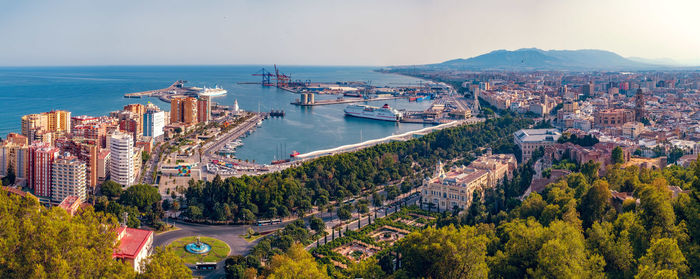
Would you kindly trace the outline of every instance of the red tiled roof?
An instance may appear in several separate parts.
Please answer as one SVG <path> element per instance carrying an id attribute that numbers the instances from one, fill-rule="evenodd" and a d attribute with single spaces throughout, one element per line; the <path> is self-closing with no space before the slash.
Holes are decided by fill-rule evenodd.
<path id="1" fill-rule="evenodd" d="M 144 247 L 147 242 L 153 233 L 152 231 L 130 228 L 122 226 L 117 229 L 117 239 L 121 241 L 118 249 L 113 255 L 114 258 L 127 258 L 134 259 Z"/>
<path id="2" fill-rule="evenodd" d="M 24 197 L 29 193 L 23 191 L 17 188 L 10 187 L 6 186 L 2 186 L 2 189 L 12 194 L 15 194 Z"/>
<path id="3" fill-rule="evenodd" d="M 78 196 L 67 196 L 58 206 L 62 208 L 67 211 L 70 215 L 73 215 L 77 210 L 80 206 L 82 202 Z"/>

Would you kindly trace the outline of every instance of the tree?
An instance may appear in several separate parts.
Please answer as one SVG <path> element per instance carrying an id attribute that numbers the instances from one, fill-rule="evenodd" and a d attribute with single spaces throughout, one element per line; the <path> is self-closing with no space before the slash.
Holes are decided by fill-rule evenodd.
<path id="1" fill-rule="evenodd" d="M 195 206 L 190 206 L 184 211 L 185 216 L 189 217 L 190 219 L 197 220 L 201 219 L 203 215 L 202 216 L 202 211 L 199 207 Z"/>
<path id="2" fill-rule="evenodd" d="M 600 167 L 600 163 L 595 162 L 591 160 L 587 162 L 581 166 L 581 173 L 587 178 L 589 182 L 591 182 L 598 178 L 598 171 Z"/>
<path id="3" fill-rule="evenodd" d="M 156 188 L 152 186 L 143 184 L 138 184 L 130 187 L 125 191 L 121 195 L 119 201 L 121 204 L 126 205 L 136 206 L 140 211 L 145 211 L 149 208 L 155 203 L 161 201 L 161 196 Z"/>
<path id="4" fill-rule="evenodd" d="M 409 234 L 400 244 L 399 249 L 403 258 L 402 264 L 409 278 L 488 278 L 489 269 L 486 263 L 486 248 L 488 240 L 485 236 L 477 234 L 476 228 L 468 226 L 458 229 L 451 225 L 437 229 L 430 227 L 422 231 Z"/>
<path id="5" fill-rule="evenodd" d="M 148 152 L 144 151 L 142 151 L 141 156 L 142 154 L 141 159 L 142 157 L 142 163 L 146 164 L 145 163 L 150 159 L 150 154 Z"/>
<path id="6" fill-rule="evenodd" d="M 378 260 L 373 257 L 359 263 L 352 266 L 348 271 L 352 275 L 351 279 L 352 278 L 379 279 L 386 278 L 386 273 L 382 269 L 378 263 Z"/>
<path id="7" fill-rule="evenodd" d="M 325 230 L 325 224 L 323 220 L 322 219 L 315 216 L 314 216 L 310 218 L 310 228 L 317 232 L 317 233 L 322 232 Z"/>
<path id="8" fill-rule="evenodd" d="M 326 272 L 325 266 L 320 267 L 311 255 L 304 248 L 301 244 L 293 244 L 285 254 L 281 255 L 274 255 L 271 260 L 269 266 L 271 273 L 268 277 L 270 279 L 275 279 L 312 278 L 310 279 L 323 278 L 329 278 Z"/>
<path id="9" fill-rule="evenodd" d="M 629 238 L 629 231 L 623 230 L 618 233 L 615 230 L 612 223 L 606 222 L 594 223 L 591 228 L 586 231 L 588 236 L 587 240 L 587 244 L 593 252 L 603 256 L 606 263 L 605 269 L 607 273 L 613 277 L 620 278 L 630 278 L 633 273 L 633 269 L 635 260 L 633 248 Z"/>
<path id="10" fill-rule="evenodd" d="M 113 260 L 112 255 L 115 248 L 117 223 L 115 218 L 100 212 L 94 212 L 91 207 L 84 208 L 80 214 L 70 217 L 64 209 L 57 207 L 48 208 L 40 205 L 38 200 L 32 196 L 20 197 L 0 190 L 0 239 L 0 278 L 132 278 L 136 275 L 129 266 Z"/>
<path id="11" fill-rule="evenodd" d="M 101 194 L 109 198 L 117 198 L 122 194 L 123 190 L 121 185 L 111 180 L 108 180 L 102 183 L 100 188 Z"/>
<path id="12" fill-rule="evenodd" d="M 358 201 L 356 204 L 356 209 L 359 214 L 367 214 L 369 211 L 368 203 L 370 203 L 366 200 L 365 199 Z"/>
<path id="13" fill-rule="evenodd" d="M 384 200 L 384 196 L 376 192 L 372 193 L 372 202 L 373 206 L 377 207 L 381 207 L 383 204 Z"/>
<path id="14" fill-rule="evenodd" d="M 16 180 L 16 176 L 14 168 L 14 166 L 10 163 L 7 168 L 6 172 L 6 176 L 3 178 L 2 179 L 2 185 L 6 185 L 9 186 L 14 185 L 14 184 Z"/>
<path id="15" fill-rule="evenodd" d="M 397 186 L 393 185 L 389 185 L 385 187 L 386 194 L 387 196 L 387 200 L 394 200 L 400 193 L 400 192 Z"/>
<path id="16" fill-rule="evenodd" d="M 635 277 L 635 279 L 657 278 L 674 278 L 683 277 L 688 271 L 686 260 L 675 239 L 667 238 L 662 238 L 660 239 L 652 240 L 652 243 L 644 256 L 639 260 L 638 273 Z"/>
<path id="17" fill-rule="evenodd" d="M 142 273 L 137 276 L 138 279 L 173 278 L 180 278 L 184 279 L 188 278 L 192 278 L 192 271 L 185 265 L 183 260 L 178 256 L 169 248 L 156 247 L 153 254 L 147 259 L 142 262 Z"/>
<path id="18" fill-rule="evenodd" d="M 592 186 L 582 198 L 579 207 L 584 228 L 589 228 L 595 221 L 601 221 L 603 216 L 608 208 L 611 195 L 607 182 L 599 179 L 594 182 Z"/>
<path id="19" fill-rule="evenodd" d="M 338 208 L 336 213 L 339 219 L 343 221 L 350 219 L 352 216 L 352 211 L 350 205 L 346 205 L 348 204 L 344 205 L 343 205 Z"/>
<path id="20" fill-rule="evenodd" d="M 614 164 L 621 164 L 625 162 L 623 149 L 619 146 L 617 146 L 612 150 L 611 155 L 611 162 Z"/>
<path id="21" fill-rule="evenodd" d="M 161 206 L 163 210 L 167 211 L 171 209 L 172 205 L 171 201 L 167 199 L 165 199 L 160 203 L 162 204 Z"/>

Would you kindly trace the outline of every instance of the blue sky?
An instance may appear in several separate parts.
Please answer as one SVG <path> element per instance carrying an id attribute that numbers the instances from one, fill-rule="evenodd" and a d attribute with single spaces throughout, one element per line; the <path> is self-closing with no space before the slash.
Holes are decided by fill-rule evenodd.
<path id="1" fill-rule="evenodd" d="M 0 66 L 45 65 L 240 64 L 353 65 L 399 65 L 433 63 L 456 58 L 470 57 L 497 49 L 516 49 L 526 47 L 536 47 L 544 49 L 601 49 L 613 51 L 626 57 L 667 58 L 686 64 L 700 64 L 700 0 L 652 1 L 647 0 L 627 1 L 500 0 L 454 1 L 404 0 L 378 1 L 288 1 L 266 0 L 236 1 L 180 1 L 176 0 L 130 1 L 67 0 L 63 1 L 0 0 Z"/>

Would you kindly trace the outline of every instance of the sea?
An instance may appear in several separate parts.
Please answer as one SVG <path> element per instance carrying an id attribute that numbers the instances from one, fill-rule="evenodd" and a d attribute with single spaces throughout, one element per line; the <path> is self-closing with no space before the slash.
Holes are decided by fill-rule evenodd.
<path id="1" fill-rule="evenodd" d="M 302 153 L 331 148 L 420 129 L 429 126 L 422 124 L 396 123 L 366 119 L 346 117 L 343 111 L 347 104 L 301 107 L 289 104 L 301 97 L 297 94 L 273 87 L 264 87 L 258 84 L 243 84 L 247 82 L 260 82 L 260 77 L 251 75 L 263 69 L 273 71 L 272 65 L 249 65 L 245 66 L 91 66 L 69 67 L 1 67 L 0 72 L 0 135 L 3 139 L 8 132 L 20 132 L 20 120 L 22 115 L 53 110 L 69 110 L 74 115 L 102 116 L 121 109 L 128 104 L 150 102 L 167 111 L 171 110 L 169 104 L 154 98 L 129 99 L 122 96 L 127 93 L 165 88 L 177 80 L 187 80 L 186 86 L 211 87 L 218 86 L 227 90 L 228 95 L 213 98 L 214 102 L 224 105 L 232 105 L 237 100 L 241 109 L 251 111 L 285 110 L 285 117 L 268 119 L 252 134 L 242 139 L 244 145 L 238 148 L 235 156 L 240 159 L 268 163 L 275 159 L 286 158 L 294 151 Z M 377 67 L 315 66 L 278 66 L 283 73 L 291 76 L 292 80 L 331 83 L 342 81 L 362 81 L 375 86 L 414 86 L 424 81 L 412 77 L 376 72 Z M 412 102 L 403 99 L 398 100 L 366 102 L 370 105 L 380 106 L 386 103 L 396 109 L 423 110 L 430 106 L 430 101 Z M 317 95 L 315 99 L 338 98 L 334 95 Z"/>

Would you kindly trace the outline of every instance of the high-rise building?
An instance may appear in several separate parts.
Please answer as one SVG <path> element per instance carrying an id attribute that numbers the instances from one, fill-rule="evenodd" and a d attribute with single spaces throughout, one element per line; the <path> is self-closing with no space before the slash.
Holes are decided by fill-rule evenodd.
<path id="1" fill-rule="evenodd" d="M 81 201 L 85 201 L 86 197 L 86 164 L 81 160 L 67 153 L 66 154 L 54 160 L 52 168 L 52 182 L 51 197 L 54 202 L 60 202 L 69 196 L 75 196 L 79 197 Z"/>
<path id="2" fill-rule="evenodd" d="M 594 90 L 595 90 L 593 82 L 589 82 L 589 83 L 583 85 L 582 88 L 582 92 L 583 96 L 588 97 L 590 97 L 594 95 Z"/>
<path id="3" fill-rule="evenodd" d="M 132 136 L 129 134 L 118 132 L 116 132 L 111 135 L 109 144 L 110 148 L 110 174 L 111 180 L 124 186 L 129 187 L 135 182 L 134 165 L 134 144 Z"/>
<path id="4" fill-rule="evenodd" d="M 140 104 L 131 104 L 124 106 L 124 111 L 128 111 L 133 113 L 134 115 L 134 119 L 135 125 L 134 129 L 136 134 L 140 134 L 139 135 L 143 133 L 143 115 L 145 114 L 146 110 L 144 105 Z"/>
<path id="5" fill-rule="evenodd" d="M 48 133 L 54 133 L 67 134 L 71 132 L 71 111 L 56 110 L 37 114 L 32 114 L 26 115 L 21 118 L 21 127 L 22 135 L 26 136 L 30 142 L 37 140 L 47 142 L 49 141 L 42 137 Z"/>
<path id="6" fill-rule="evenodd" d="M 635 97 L 635 119 L 637 122 L 641 122 L 643 118 L 645 118 L 646 117 L 645 112 L 645 102 L 643 92 L 641 88 L 637 89 Z"/>
<path id="7" fill-rule="evenodd" d="M 37 132 L 47 127 L 47 119 L 44 115 L 40 114 L 31 114 L 22 116 L 21 121 L 21 134 L 27 137 L 29 142 L 36 141 L 38 137 Z"/>
<path id="8" fill-rule="evenodd" d="M 182 122 L 183 122 L 187 124 L 195 124 L 198 122 L 197 105 L 197 99 L 193 97 L 186 97 L 183 103 L 182 112 Z"/>
<path id="9" fill-rule="evenodd" d="M 182 122 L 182 105 L 184 100 L 185 99 L 181 97 L 171 98 L 170 123 L 175 123 Z"/>
<path id="10" fill-rule="evenodd" d="M 100 149 L 107 148 L 106 144 L 107 132 L 107 127 L 106 123 L 90 123 L 88 124 L 84 124 L 74 125 L 72 130 L 73 137 L 78 138 L 90 140 L 94 141 L 95 143 Z"/>
<path id="11" fill-rule="evenodd" d="M 98 172 L 97 168 L 98 166 L 98 158 L 100 149 L 95 140 L 75 137 L 71 139 L 63 138 L 56 140 L 55 145 L 63 152 L 67 152 L 75 155 L 80 160 L 86 164 L 86 186 L 89 193 L 93 193 L 97 184 Z"/>
<path id="12" fill-rule="evenodd" d="M 162 111 L 155 109 L 148 109 L 143 116 L 143 136 L 149 137 L 156 138 L 163 135 L 163 129 L 165 125 L 165 113 Z"/>
<path id="13" fill-rule="evenodd" d="M 198 123 L 198 115 L 197 111 L 198 107 L 198 100 L 193 97 L 174 97 L 171 101 L 170 123 L 177 123 L 194 124 Z"/>
<path id="14" fill-rule="evenodd" d="M 26 137 L 19 135 L 17 135 L 25 140 L 12 140 L 9 135 L 8 138 L 0 144 L 0 177 L 4 177 L 8 174 L 7 172 L 10 166 L 13 168 L 16 178 L 25 179 L 27 175 L 28 159 L 28 146 L 26 143 Z"/>
<path id="15" fill-rule="evenodd" d="M 47 124 L 48 122 L 48 131 L 52 132 L 69 133 L 71 132 L 71 112 L 67 111 L 59 110 L 55 110 L 45 113 L 48 119 Z"/>
<path id="16" fill-rule="evenodd" d="M 211 102 L 210 97 L 206 96 L 201 96 L 197 101 L 197 121 L 200 122 L 208 122 L 211 118 Z"/>
<path id="17" fill-rule="evenodd" d="M 33 189 L 35 195 L 46 197 L 51 197 L 51 185 L 52 167 L 55 157 L 57 157 L 59 153 L 59 149 L 51 146 L 45 143 L 36 143 L 29 146 L 28 155 L 28 172 L 27 181 L 30 188 Z"/>

